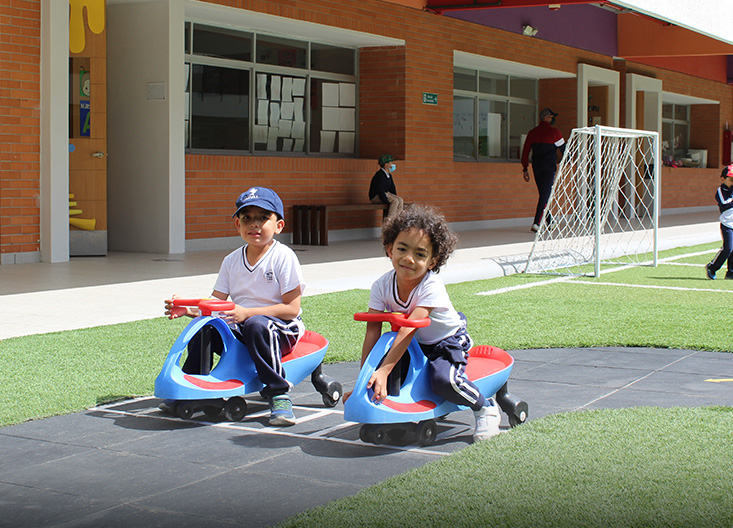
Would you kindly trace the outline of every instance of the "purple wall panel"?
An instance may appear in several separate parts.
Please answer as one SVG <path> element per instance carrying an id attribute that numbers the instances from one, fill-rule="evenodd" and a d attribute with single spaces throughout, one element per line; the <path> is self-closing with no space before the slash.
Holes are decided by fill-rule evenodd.
<path id="1" fill-rule="evenodd" d="M 472 9 L 460 11 L 447 11 L 444 15 L 491 27 L 521 34 L 523 26 L 528 24 L 539 30 L 534 38 L 541 39 L 603 54 L 609 56 L 617 56 L 617 18 L 615 13 L 589 5 L 566 5 L 554 11 L 546 7 Z"/>

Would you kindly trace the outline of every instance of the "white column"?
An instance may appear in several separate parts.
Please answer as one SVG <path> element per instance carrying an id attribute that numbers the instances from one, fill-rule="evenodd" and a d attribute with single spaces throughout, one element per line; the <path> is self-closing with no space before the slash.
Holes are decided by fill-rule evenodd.
<path id="1" fill-rule="evenodd" d="M 69 206 L 68 103 L 69 25 L 69 3 L 56 0 L 41 0 L 41 120 L 40 145 L 41 149 L 40 202 L 41 260 L 45 262 L 64 262 L 69 260 Z"/>

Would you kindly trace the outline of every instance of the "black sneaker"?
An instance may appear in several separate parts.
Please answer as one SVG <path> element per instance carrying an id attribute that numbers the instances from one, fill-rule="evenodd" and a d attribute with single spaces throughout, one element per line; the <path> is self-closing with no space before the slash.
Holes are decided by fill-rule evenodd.
<path id="1" fill-rule="evenodd" d="M 724 278 L 729 280 L 733 280 L 733 272 L 729 271 L 727 271 Z"/>
<path id="2" fill-rule="evenodd" d="M 715 279 L 715 272 L 711 270 L 710 265 L 711 264 L 709 264 L 705 266 L 706 270 L 706 274 L 708 279 L 713 280 Z"/>

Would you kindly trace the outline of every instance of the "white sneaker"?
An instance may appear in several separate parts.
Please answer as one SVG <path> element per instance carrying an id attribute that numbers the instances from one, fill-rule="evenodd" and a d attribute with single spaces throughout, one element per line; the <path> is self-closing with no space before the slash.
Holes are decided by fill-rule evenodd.
<path id="1" fill-rule="evenodd" d="M 533 224 L 531 227 L 531 231 L 533 232 L 537 232 L 539 229 L 539 225 L 537 224 Z"/>
<path id="2" fill-rule="evenodd" d="M 488 400 L 488 404 L 478 411 L 474 411 L 476 423 L 475 430 L 473 437 L 474 442 L 490 438 L 500 433 L 499 427 L 501 418 L 498 407 L 492 400 Z"/>

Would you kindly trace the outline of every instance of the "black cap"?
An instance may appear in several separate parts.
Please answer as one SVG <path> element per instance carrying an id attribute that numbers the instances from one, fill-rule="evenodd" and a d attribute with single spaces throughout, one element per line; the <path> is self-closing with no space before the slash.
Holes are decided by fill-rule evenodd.
<path id="1" fill-rule="evenodd" d="M 550 115 L 554 117 L 555 117 L 560 114 L 554 112 L 549 108 L 544 108 L 540 113 L 540 120 L 542 120 L 546 117 Z"/>

